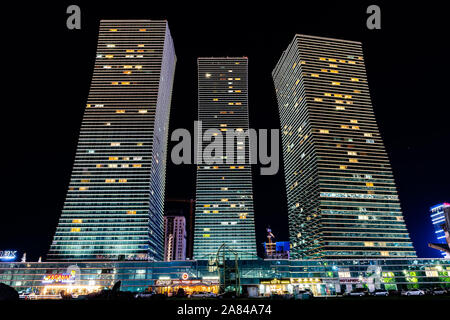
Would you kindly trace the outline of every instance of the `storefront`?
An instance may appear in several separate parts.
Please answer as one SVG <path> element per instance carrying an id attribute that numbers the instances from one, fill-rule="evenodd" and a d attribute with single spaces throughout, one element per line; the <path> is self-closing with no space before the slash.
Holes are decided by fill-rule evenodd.
<path id="1" fill-rule="evenodd" d="M 169 279 L 162 277 L 155 281 L 155 285 L 153 289 L 158 293 L 164 294 L 168 296 L 175 295 L 179 289 L 183 289 L 185 293 L 189 295 L 202 292 L 209 292 L 217 294 L 219 291 L 219 280 L 214 278 L 190 279 L 188 275 L 185 272 L 181 277 L 181 279 Z"/>
<path id="2" fill-rule="evenodd" d="M 334 292 L 334 288 L 333 284 L 329 283 L 323 283 L 321 279 L 317 278 L 288 278 L 284 279 L 280 279 L 262 280 L 260 282 L 259 291 L 260 295 L 267 296 L 276 294 L 280 295 L 287 294 L 297 294 L 302 291 L 307 290 L 311 291 L 314 296 L 320 296 L 329 295 Z"/>

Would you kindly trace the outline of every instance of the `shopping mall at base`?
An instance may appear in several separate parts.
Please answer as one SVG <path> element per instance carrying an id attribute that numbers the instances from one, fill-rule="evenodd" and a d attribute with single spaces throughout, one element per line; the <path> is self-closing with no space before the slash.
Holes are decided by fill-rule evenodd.
<path id="1" fill-rule="evenodd" d="M 10 262 L 0 263 L 0 282 L 13 287 L 21 294 L 31 294 L 37 298 L 45 298 L 60 297 L 60 292 L 75 294 L 85 294 L 107 288 L 111 288 L 117 281 L 121 280 L 121 290 L 140 292 L 151 291 L 171 295 L 183 287 L 186 293 L 203 292 L 218 292 L 220 287 L 234 290 L 237 285 L 239 291 L 250 296 L 268 296 L 274 294 L 294 293 L 308 288 L 316 296 L 334 296 L 363 286 L 370 291 L 377 289 L 398 290 L 413 288 L 450 287 L 450 259 L 431 259 L 329 260 L 251 260 L 227 261 L 225 267 L 216 265 L 214 261 L 202 260 L 175 261 L 169 262 L 130 261 L 86 262 Z"/>

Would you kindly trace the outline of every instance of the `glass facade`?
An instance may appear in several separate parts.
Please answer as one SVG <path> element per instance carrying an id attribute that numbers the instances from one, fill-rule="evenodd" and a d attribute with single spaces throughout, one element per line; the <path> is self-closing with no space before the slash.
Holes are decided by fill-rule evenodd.
<path id="1" fill-rule="evenodd" d="M 198 118 L 201 123 L 197 133 L 200 139 L 206 131 L 212 131 L 212 140 L 216 139 L 219 134 L 224 137 L 220 143 L 223 147 L 223 154 L 212 152 L 210 157 L 206 152 L 209 143 L 198 141 L 197 160 L 196 202 L 194 244 L 194 259 L 207 259 L 216 255 L 219 248 L 224 243 L 239 254 L 239 259 L 256 259 L 256 248 L 251 167 L 249 159 L 249 152 L 248 139 L 240 142 L 237 138 L 232 145 L 233 151 L 233 157 L 225 155 L 226 145 L 226 134 L 233 132 L 245 132 L 249 129 L 248 112 L 248 59 L 244 57 L 228 58 L 198 58 Z"/>
<path id="2" fill-rule="evenodd" d="M 446 239 L 444 230 L 441 226 L 446 224 L 448 229 L 450 230 L 450 221 L 447 220 L 450 214 L 450 203 L 443 203 L 434 206 L 430 208 L 430 214 L 431 220 L 433 225 L 436 238 L 436 242 L 442 244 L 446 244 Z M 444 258 L 447 254 L 443 251 L 441 253 Z"/>
<path id="3" fill-rule="evenodd" d="M 272 73 L 277 96 L 281 126 L 286 189 L 288 202 L 289 228 L 292 257 L 317 259 L 328 258 L 359 258 L 416 257 L 403 217 L 389 160 L 378 129 L 371 103 L 361 44 L 357 42 L 302 35 L 296 35 L 281 57 Z"/>
<path id="4" fill-rule="evenodd" d="M 164 248 L 163 212 L 164 200 L 166 151 L 171 95 L 176 59 L 174 48 L 167 21 L 133 20 L 101 20 L 94 71 L 87 103 L 83 119 L 71 178 L 64 206 L 48 256 L 48 260 L 62 260 L 129 259 L 162 260 Z"/>
<path id="5" fill-rule="evenodd" d="M 399 290 L 415 288 L 432 288 L 437 286 L 450 288 L 450 260 L 442 259 L 382 259 L 364 260 L 343 259 L 339 260 L 239 260 L 240 283 L 243 288 L 256 287 L 260 296 L 270 293 L 293 292 L 297 289 L 309 288 L 317 296 L 330 296 L 349 291 L 357 287 L 364 287 L 371 291 L 378 289 L 386 289 Z M 165 288 L 184 281 L 191 286 L 193 282 L 201 282 L 206 287 L 216 287 L 218 282 L 218 270 L 206 260 L 192 261 L 154 262 L 88 262 L 0 263 L 0 281 L 15 288 L 19 293 L 29 293 L 33 292 L 37 295 L 49 294 L 57 289 L 63 289 L 67 292 L 71 288 L 86 290 L 99 290 L 105 288 L 111 288 L 116 281 L 122 280 L 121 290 L 141 292 L 151 289 L 164 292 Z M 72 281 L 59 281 L 63 276 L 71 274 Z M 229 264 L 235 264 L 230 259 Z"/>

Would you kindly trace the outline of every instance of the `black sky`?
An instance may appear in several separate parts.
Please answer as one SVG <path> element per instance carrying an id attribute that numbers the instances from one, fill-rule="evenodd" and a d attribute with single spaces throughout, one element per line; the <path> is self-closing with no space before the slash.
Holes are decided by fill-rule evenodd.
<path id="1" fill-rule="evenodd" d="M 430 3 L 415 6 L 410 2 L 392 4 L 379 1 L 331 4 L 300 1 L 288 2 L 255 3 L 251 8 L 244 8 L 243 2 L 208 2 L 202 6 L 187 1 L 182 7 L 174 2 L 157 8 L 154 1 L 123 1 L 119 4 L 110 2 L 92 4 L 82 1 L 62 2 L 55 5 L 45 5 L 41 2 L 26 6 L 18 4 L 3 12 L 2 29 L 3 80 L 1 172 L 2 200 L 0 230 L 0 249 L 16 249 L 27 254 L 32 261 L 47 253 L 62 208 L 71 173 L 81 121 L 88 94 L 95 57 L 99 19 L 168 19 L 178 59 L 175 76 L 170 124 L 170 130 L 182 127 L 192 130 L 197 111 L 196 57 L 201 56 L 249 56 L 249 95 L 250 125 L 254 128 L 280 128 L 271 72 L 281 54 L 296 33 L 362 41 L 371 95 L 377 121 L 391 161 L 407 225 L 419 257 L 438 257 L 438 253 L 427 247 L 427 242 L 433 240 L 433 229 L 427 213 L 430 206 L 450 199 L 449 140 L 448 67 L 449 61 L 448 27 L 444 9 Z M 287 240 L 287 211 L 282 169 L 276 176 L 260 176 L 254 168 L 255 213 L 258 244 L 264 241 L 266 225 L 270 224 L 278 239 Z M 167 170 L 167 197 L 172 198 L 192 198 L 195 194 L 195 166 L 176 166 L 169 164 Z M 66 7 L 71 4 L 79 4 L 82 12 L 82 30 L 66 29 Z M 366 9 L 369 4 L 379 4 L 382 14 L 382 30 L 366 29 Z"/>

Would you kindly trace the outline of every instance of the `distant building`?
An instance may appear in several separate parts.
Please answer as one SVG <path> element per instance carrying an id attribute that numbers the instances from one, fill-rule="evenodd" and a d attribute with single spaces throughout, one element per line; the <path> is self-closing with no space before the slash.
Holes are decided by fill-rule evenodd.
<path id="1" fill-rule="evenodd" d="M 165 216 L 164 219 L 165 241 L 164 252 L 164 260 L 167 261 L 182 260 L 186 260 L 186 220 L 184 216 Z"/>
<path id="2" fill-rule="evenodd" d="M 265 242 L 264 244 L 265 254 L 265 258 L 270 259 L 289 259 L 290 257 L 290 245 L 289 241 L 280 241 L 276 242 Z"/>
<path id="3" fill-rule="evenodd" d="M 448 233 L 450 229 L 450 203 L 441 203 L 430 208 L 430 215 L 435 232 L 436 238 L 436 243 L 430 244 L 429 246 L 436 249 L 441 250 L 441 254 L 445 257 L 450 257 L 449 248 L 449 240 Z"/>

